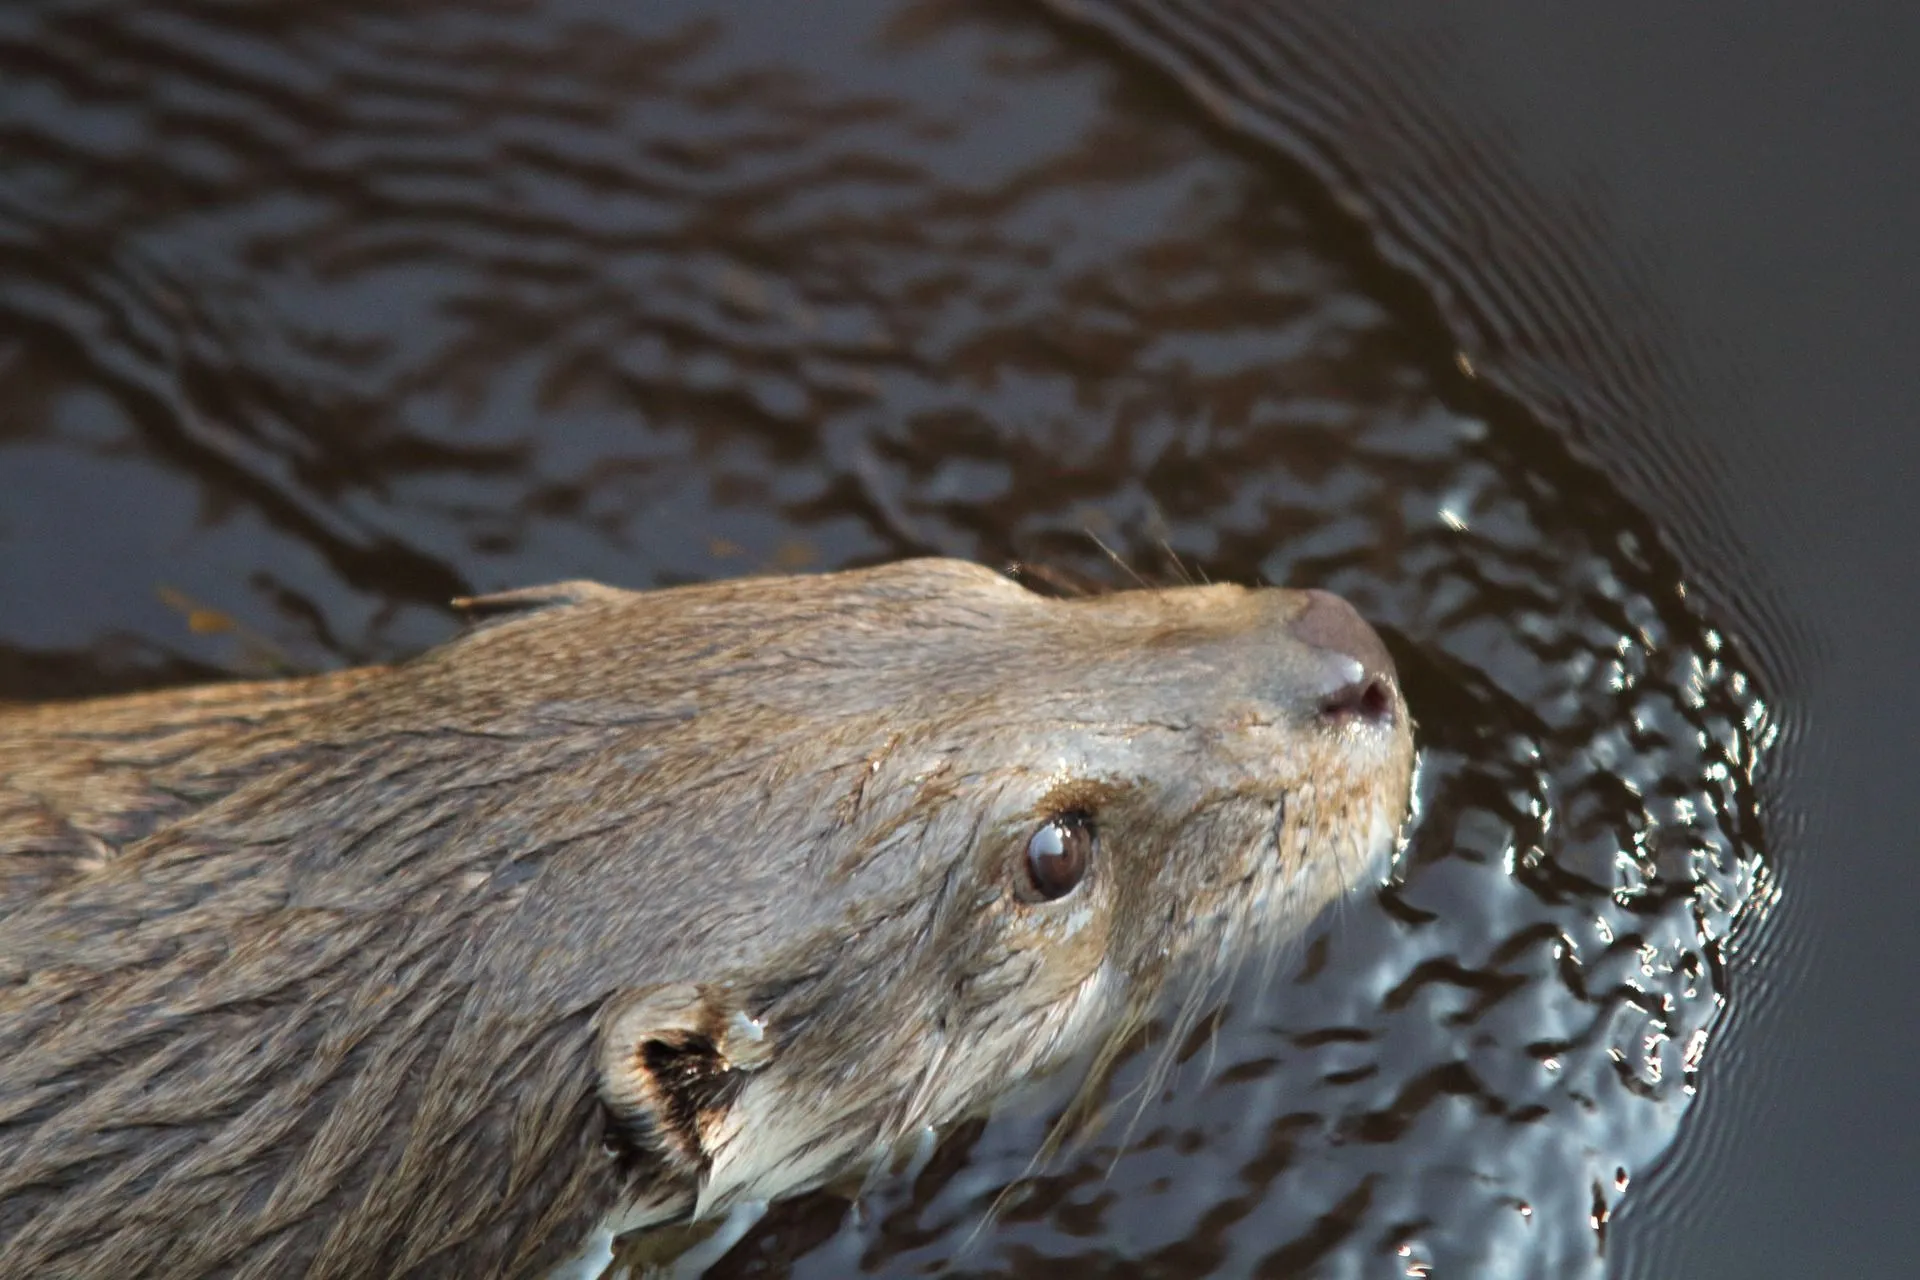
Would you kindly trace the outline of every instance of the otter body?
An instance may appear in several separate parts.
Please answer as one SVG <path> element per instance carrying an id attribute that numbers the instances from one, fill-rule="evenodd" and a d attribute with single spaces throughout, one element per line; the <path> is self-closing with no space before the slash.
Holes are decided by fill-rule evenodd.
<path id="1" fill-rule="evenodd" d="M 1405 816 L 1412 752 L 1408 720 L 1385 649 L 1349 607 L 1325 593 L 1202 587 L 1053 601 L 965 563 L 923 560 L 864 571 L 631 593 L 578 583 L 473 602 L 481 620 L 466 635 L 401 666 L 0 711 L 0 1275 L 87 1279 L 540 1277 L 604 1234 L 802 1190 L 860 1169 L 907 1136 L 954 1120 L 1139 1016 L 1183 957 L 1221 965 L 1259 940 L 1289 937 L 1376 864 Z"/>

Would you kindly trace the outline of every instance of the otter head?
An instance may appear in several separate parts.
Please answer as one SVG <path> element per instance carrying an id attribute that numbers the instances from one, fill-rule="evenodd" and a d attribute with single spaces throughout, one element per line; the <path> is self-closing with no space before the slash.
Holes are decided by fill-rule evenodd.
<path id="1" fill-rule="evenodd" d="M 540 869 L 487 953 L 498 988 L 594 1010 L 598 1079 L 613 1158 L 631 1161 L 637 1223 L 800 1190 L 858 1170 L 906 1136 L 953 1120 L 1100 1039 L 1150 1003 L 1182 961 L 1220 967 L 1254 946 L 1295 935 L 1321 907 L 1378 867 L 1407 811 L 1412 755 L 1409 720 L 1387 651 L 1348 605 L 1324 592 L 1203 586 L 1057 601 L 966 563 L 922 561 L 830 576 L 730 583 L 642 595 L 561 589 L 565 603 L 487 626 L 441 657 L 449 671 L 511 671 L 513 692 L 493 727 L 563 724 L 587 748 L 522 797 L 526 827 L 547 833 Z"/>

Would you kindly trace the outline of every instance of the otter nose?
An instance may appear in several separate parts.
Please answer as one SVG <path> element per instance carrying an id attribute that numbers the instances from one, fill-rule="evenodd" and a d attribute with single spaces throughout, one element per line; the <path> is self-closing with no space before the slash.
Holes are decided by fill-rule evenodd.
<path id="1" fill-rule="evenodd" d="M 1304 592 L 1308 601 L 1287 627 L 1293 636 L 1315 650 L 1320 660 L 1309 680 L 1309 694 L 1320 717 L 1329 722 L 1391 723 L 1394 715 L 1394 665 L 1379 635 L 1343 598 L 1323 590 L 1311 589 Z"/>

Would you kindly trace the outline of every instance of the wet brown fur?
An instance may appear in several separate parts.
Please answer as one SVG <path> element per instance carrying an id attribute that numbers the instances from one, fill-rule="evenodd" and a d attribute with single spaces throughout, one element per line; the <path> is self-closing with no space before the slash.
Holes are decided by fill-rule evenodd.
<path id="1" fill-rule="evenodd" d="M 1411 761 L 1404 723 L 1380 746 L 1318 740 L 1283 709 L 1293 593 L 1209 587 L 1052 602 L 972 566 L 929 561 L 852 574 L 753 580 L 637 595 L 576 583 L 499 599 L 468 635 L 396 668 L 0 710 L 0 1275 L 71 1277 L 539 1277 L 615 1205 L 664 1194 L 676 1213 L 715 1207 L 754 1139 L 712 1129 L 728 1116 L 788 1116 L 783 1099 L 812 1098 L 775 1173 L 739 1175 L 743 1194 L 813 1181 L 806 1151 L 853 1128 L 862 1143 L 935 1121 L 1087 1043 L 1087 1026 L 1156 990 L 1166 964 L 1228 932 L 1290 933 L 1361 873 L 1360 823 L 1399 822 Z M 717 1090 L 686 1169 L 635 1143 L 608 1101 L 602 1040 L 627 995 L 678 981 L 766 1023 L 775 1064 Z M 1029 910 L 1008 887 L 1023 832 L 1063 805 L 1096 810 L 1105 842 L 1090 925 Z M 1278 895 L 1252 918 L 1255 882 Z"/>

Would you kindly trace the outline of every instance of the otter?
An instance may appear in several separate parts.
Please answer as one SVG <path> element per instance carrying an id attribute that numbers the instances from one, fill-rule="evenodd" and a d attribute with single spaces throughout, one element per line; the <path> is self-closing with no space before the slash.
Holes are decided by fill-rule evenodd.
<path id="1" fill-rule="evenodd" d="M 1325 592 L 1210 585 L 1050 599 L 982 566 L 931 559 L 834 574 L 748 579 L 638 593 L 577 582 L 466 601 L 473 623 L 456 639 L 402 665 L 0 710 L 0 1275 L 73 1279 L 513 1277 L 595 1273 L 614 1234 L 713 1214 L 857 1175 L 913 1137 L 975 1112 L 1140 1015 L 1184 960 L 1222 968 L 1254 946 L 1290 937 L 1380 863 L 1408 812 L 1413 747 L 1408 715 L 1387 650 L 1349 604 Z"/>

